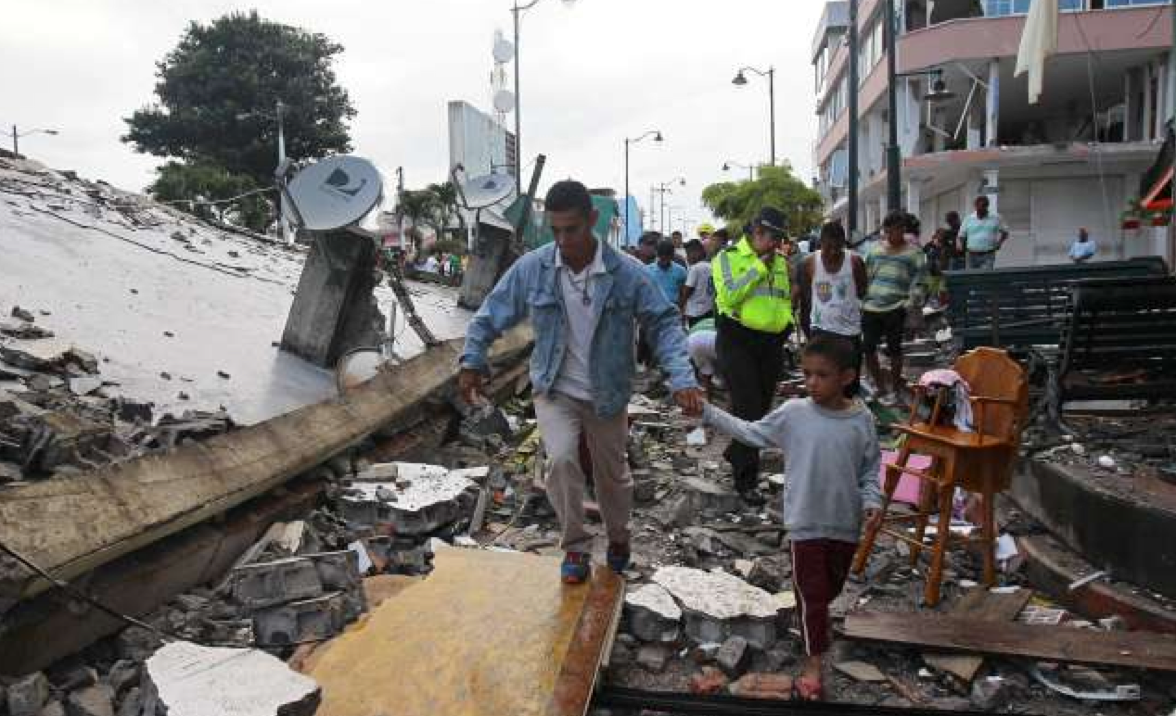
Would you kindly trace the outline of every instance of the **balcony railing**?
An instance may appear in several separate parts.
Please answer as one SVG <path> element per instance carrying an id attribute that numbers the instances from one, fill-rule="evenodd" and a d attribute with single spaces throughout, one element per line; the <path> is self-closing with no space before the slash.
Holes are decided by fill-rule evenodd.
<path id="1" fill-rule="evenodd" d="M 978 2 L 946 2 L 941 4 L 942 9 L 937 9 L 932 20 L 932 25 L 950 21 L 973 17 L 1003 17 L 1028 14 L 1032 0 L 982 0 Z M 1161 6 L 1169 4 L 1170 0 L 1059 0 L 1059 9 L 1063 11 L 1077 11 L 1106 10 L 1142 6 Z M 907 29 L 915 29 L 923 23 L 914 19 L 914 26 Z"/>

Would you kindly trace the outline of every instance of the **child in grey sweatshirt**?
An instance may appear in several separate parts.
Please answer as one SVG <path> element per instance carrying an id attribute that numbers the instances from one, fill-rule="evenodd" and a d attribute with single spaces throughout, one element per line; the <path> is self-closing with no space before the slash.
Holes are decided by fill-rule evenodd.
<path id="1" fill-rule="evenodd" d="M 856 379 L 856 358 L 850 341 L 832 337 L 819 337 L 808 343 L 801 362 L 810 398 L 790 400 L 759 421 L 749 422 L 737 418 L 708 403 L 704 410 L 704 422 L 744 443 L 761 448 L 777 447 L 783 449 L 788 480 L 784 500 L 784 521 L 790 538 L 794 585 L 808 660 L 795 685 L 800 698 L 822 699 L 821 661 L 830 644 L 829 605 L 843 589 L 859 539 L 863 519 L 876 520 L 881 499 L 879 483 L 880 453 L 873 416 L 861 401 L 845 397 L 844 389 Z"/>

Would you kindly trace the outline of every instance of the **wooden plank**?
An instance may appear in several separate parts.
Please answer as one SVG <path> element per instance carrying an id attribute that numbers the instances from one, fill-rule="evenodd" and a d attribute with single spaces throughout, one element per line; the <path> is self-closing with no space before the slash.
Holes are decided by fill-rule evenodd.
<path id="1" fill-rule="evenodd" d="M 623 585 L 605 568 L 598 568 L 590 584 L 571 586 L 560 583 L 558 559 L 525 554 L 442 548 L 436 553 L 434 572 L 376 608 L 363 622 L 316 653 L 307 673 L 322 686 L 323 698 L 317 716 L 479 716 L 487 714 L 510 714 L 514 716 L 582 716 L 588 705 L 596 668 L 623 600 Z"/>
<path id="2" fill-rule="evenodd" d="M 979 629 L 975 619 L 903 613 L 863 613 L 848 615 L 842 631 L 847 638 L 903 644 L 960 652 L 968 652 L 1095 665 L 1107 665 L 1172 672 L 1176 672 L 1176 637 L 1148 632 L 1116 632 L 992 622 Z"/>
<path id="3" fill-rule="evenodd" d="M 268 491 L 358 443 L 374 431 L 415 410 L 422 399 L 446 386 L 455 376 L 463 340 L 457 339 L 432 349 L 356 387 L 345 399 L 329 400 L 205 441 L 184 445 L 167 454 L 149 456 L 72 477 L 35 482 L 0 491 L 0 541 L 63 579 L 70 579 L 202 521 Z M 5 574 L 0 580 L 0 596 L 30 597 L 49 586 L 42 579 Z M 522 327 L 509 333 L 495 345 L 495 356 L 518 354 L 530 345 L 530 330 Z"/>
<path id="4" fill-rule="evenodd" d="M 582 716 L 587 713 L 590 699 L 604 660 L 609 651 L 613 637 L 619 625 L 624 594 L 624 581 L 609 569 L 599 568 L 594 571 L 586 604 L 564 660 L 548 711 L 551 716 Z"/>
<path id="5" fill-rule="evenodd" d="M 1031 598 L 1032 592 L 1027 589 L 1021 589 L 1011 593 L 994 593 L 984 589 L 976 588 L 965 594 L 950 612 L 951 616 L 970 619 L 979 623 L 988 622 L 1008 622 L 1014 620 Z M 962 654 L 923 653 L 922 658 L 927 664 L 937 669 L 954 675 L 966 683 L 971 683 L 982 666 L 984 661 L 982 656 Z"/>

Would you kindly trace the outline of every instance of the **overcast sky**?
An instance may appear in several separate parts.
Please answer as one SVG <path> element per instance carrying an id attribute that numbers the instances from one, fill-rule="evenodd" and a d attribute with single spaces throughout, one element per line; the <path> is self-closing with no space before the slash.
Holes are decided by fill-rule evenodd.
<path id="1" fill-rule="evenodd" d="M 489 110 L 492 41 L 496 28 L 510 36 L 510 0 L 276 0 L 247 4 L 213 0 L 14 0 L 7 2 L 0 30 L 0 127 L 52 127 L 61 135 L 23 138 L 21 151 L 47 164 L 138 191 L 151 181 L 159 158 L 135 153 L 117 138 L 126 131 L 122 118 L 153 100 L 155 63 L 174 46 L 190 20 L 205 22 L 230 11 L 256 8 L 263 17 L 323 33 L 345 46 L 335 70 L 358 112 L 351 125 L 355 153 L 370 158 L 387 171 L 403 165 L 409 188 L 444 179 L 448 161 L 446 102 L 458 98 Z M 688 184 L 668 200 L 693 221 L 705 218 L 699 197 L 702 187 L 731 175 L 719 171 L 725 159 L 745 163 L 768 160 L 767 80 L 749 76 L 749 84 L 739 89 L 730 83 L 738 66 L 776 67 L 777 155 L 791 162 L 802 180 L 811 177 L 811 146 L 816 129 L 809 48 L 824 0 L 579 0 L 570 6 L 561 0 L 543 0 L 524 15 L 521 48 L 524 156 L 528 163 L 538 151 L 548 155 L 544 184 L 570 175 L 592 186 L 623 187 L 623 138 L 660 128 L 666 143 L 633 145 L 629 185 L 643 207 L 649 202 L 649 186 L 684 174 Z"/>

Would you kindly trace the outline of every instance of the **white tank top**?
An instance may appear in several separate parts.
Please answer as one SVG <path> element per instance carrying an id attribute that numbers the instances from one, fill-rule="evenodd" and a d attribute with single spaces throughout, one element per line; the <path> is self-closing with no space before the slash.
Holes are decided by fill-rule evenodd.
<path id="1" fill-rule="evenodd" d="M 846 251 L 840 269 L 835 273 L 830 273 L 826 270 L 820 253 L 814 254 L 814 273 L 812 283 L 812 292 L 810 318 L 811 327 L 846 336 L 858 336 L 861 332 L 861 303 L 858 295 L 853 273 L 853 258 L 855 254 L 851 251 Z"/>

